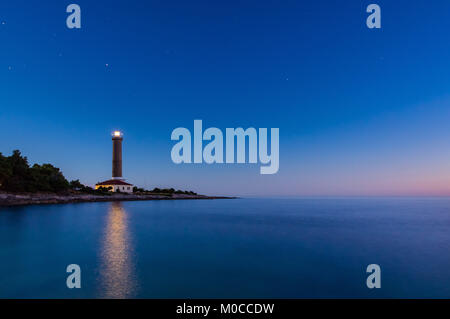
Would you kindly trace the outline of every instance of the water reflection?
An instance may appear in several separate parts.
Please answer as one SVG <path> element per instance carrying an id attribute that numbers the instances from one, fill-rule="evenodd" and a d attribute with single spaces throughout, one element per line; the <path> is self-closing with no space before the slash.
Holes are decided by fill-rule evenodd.
<path id="1" fill-rule="evenodd" d="M 120 202 L 112 202 L 107 217 L 107 222 L 105 232 L 103 239 L 101 255 L 102 260 L 101 277 L 101 296 L 105 298 L 129 298 L 136 295 L 137 281 L 135 276 L 134 249 L 131 240 L 127 222 L 128 215 Z"/>

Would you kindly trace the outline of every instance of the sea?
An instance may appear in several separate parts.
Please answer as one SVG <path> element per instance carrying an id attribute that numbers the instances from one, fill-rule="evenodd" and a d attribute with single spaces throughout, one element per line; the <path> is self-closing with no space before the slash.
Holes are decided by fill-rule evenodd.
<path id="1" fill-rule="evenodd" d="M 26 206 L 18 207 L 0 207 L 0 298 L 450 298 L 450 198 L 401 197 L 341 198 L 248 198 L 205 200 L 175 200 L 84 203 Z M 367 279 L 373 272 L 367 271 L 369 265 L 379 265 L 379 288 L 368 288 Z M 68 288 L 68 278 L 74 274 L 69 265 L 77 265 L 80 288 Z"/>

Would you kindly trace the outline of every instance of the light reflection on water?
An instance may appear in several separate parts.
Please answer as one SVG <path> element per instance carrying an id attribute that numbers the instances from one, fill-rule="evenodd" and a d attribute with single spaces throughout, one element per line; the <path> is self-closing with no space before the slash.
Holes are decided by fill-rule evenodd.
<path id="1" fill-rule="evenodd" d="M 112 202 L 108 212 L 106 226 L 102 240 L 101 261 L 102 266 L 101 271 L 101 286 L 100 297 L 107 298 L 129 298 L 136 295 L 137 285 L 137 279 L 135 273 L 134 248 L 132 244 L 128 227 L 128 215 L 120 202 Z"/>

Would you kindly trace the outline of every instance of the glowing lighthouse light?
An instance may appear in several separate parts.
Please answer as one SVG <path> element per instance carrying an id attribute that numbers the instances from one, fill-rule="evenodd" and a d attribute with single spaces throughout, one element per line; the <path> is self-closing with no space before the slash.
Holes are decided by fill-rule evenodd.
<path id="1" fill-rule="evenodd" d="M 122 136 L 122 132 L 120 131 L 114 131 L 113 134 L 114 137 L 121 137 Z"/>

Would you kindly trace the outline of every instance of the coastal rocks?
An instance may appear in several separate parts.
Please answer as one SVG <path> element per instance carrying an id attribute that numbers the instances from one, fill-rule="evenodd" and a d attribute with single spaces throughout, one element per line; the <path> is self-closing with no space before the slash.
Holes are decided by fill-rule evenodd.
<path id="1" fill-rule="evenodd" d="M 97 195 L 77 194 L 64 195 L 40 193 L 36 194 L 16 194 L 0 192 L 0 206 L 10 206 L 27 205 L 48 204 L 72 203 L 85 202 L 94 202 L 117 201 L 155 200 L 171 200 L 194 199 L 218 199 L 220 198 L 225 199 L 231 197 L 213 197 L 201 195 L 175 194 L 171 196 L 150 194 L 146 195 L 124 194 L 116 194 L 101 196 Z"/>

